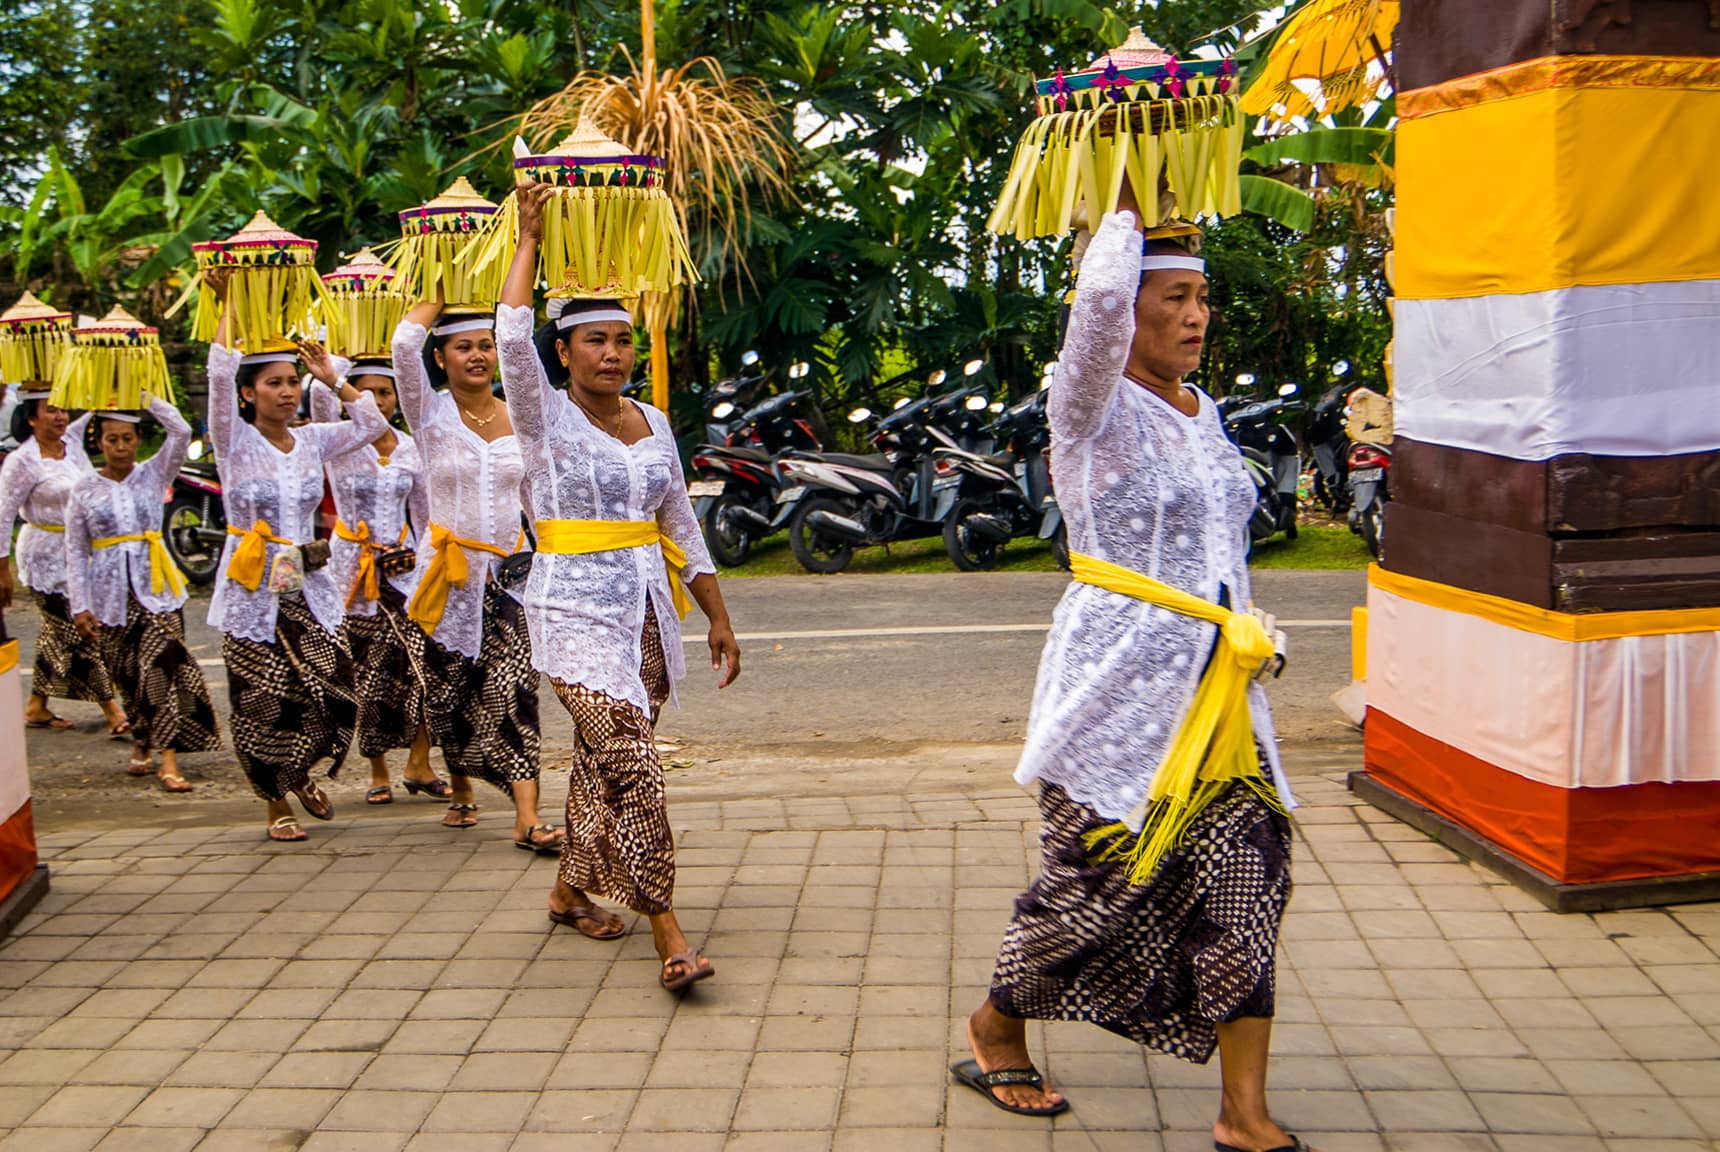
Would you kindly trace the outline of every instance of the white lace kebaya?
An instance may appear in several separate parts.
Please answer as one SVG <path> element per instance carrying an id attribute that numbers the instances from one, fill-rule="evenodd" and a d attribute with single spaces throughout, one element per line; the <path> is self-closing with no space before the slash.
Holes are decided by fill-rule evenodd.
<path id="1" fill-rule="evenodd" d="M 1122 566 L 1204 599 L 1240 610 L 1251 604 L 1245 528 L 1256 496 L 1237 449 L 1225 435 L 1214 403 L 1198 392 L 1199 414 L 1190 418 L 1122 375 L 1134 333 L 1134 304 L 1141 275 L 1143 240 L 1130 213 L 1107 214 L 1086 253 L 1062 353 L 1055 367 L 1048 408 L 1052 434 L 1052 471 L 1072 550 Z M 1039 780 L 1060 785 L 1074 799 L 1139 831 L 1148 788 L 1191 701 L 1216 635 L 1216 626 L 1090 585 L 1073 582 L 1058 605 L 1041 662 L 1017 782 Z M 1263 748 L 1279 795 L 1288 809 L 1293 802 L 1279 762 L 1270 712 L 1262 687 L 1249 687 L 1254 736 Z"/>
<path id="2" fill-rule="evenodd" d="M 66 593 L 66 551 L 63 533 L 37 525 L 63 527 L 71 492 L 82 479 L 95 471 L 83 448 L 83 435 L 90 418 L 88 414 L 70 422 L 62 439 L 65 454 L 57 460 L 41 456 L 38 439 L 29 435 L 0 467 L 0 563 L 13 553 L 12 530 L 21 513 L 26 524 L 17 537 L 16 558 L 20 580 L 26 587 L 45 594 Z"/>
<path id="3" fill-rule="evenodd" d="M 153 613 L 170 613 L 182 607 L 188 596 L 165 586 L 159 593 L 153 589 L 150 543 L 137 539 L 93 550 L 91 541 L 162 530 L 163 496 L 184 462 L 192 430 L 175 405 L 159 397 L 150 399 L 149 412 L 165 429 L 164 444 L 148 459 L 136 465 L 123 481 L 115 481 L 94 470 L 75 487 L 67 512 L 65 547 L 68 564 L 67 592 L 71 614 L 90 610 L 102 625 L 123 627 L 127 618 L 128 592 L 135 595 L 143 610 Z"/>
<path id="4" fill-rule="evenodd" d="M 415 547 L 416 537 L 424 532 L 428 521 L 428 494 L 424 465 L 412 436 L 395 429 L 397 444 L 385 463 L 373 442 L 326 462 L 325 467 L 340 522 L 354 534 L 368 533 L 368 538 L 384 549 L 404 544 Z M 376 602 L 357 589 L 363 545 L 337 533 L 332 540 L 329 568 L 345 598 L 347 615 L 375 615 Z M 317 422 L 339 422 L 342 405 L 336 392 L 314 379 L 309 386 L 312 416 Z M 414 573 L 406 572 L 388 580 L 391 585 L 409 599 L 415 587 Z"/>
<path id="5" fill-rule="evenodd" d="M 424 371 L 422 355 L 428 332 L 422 325 L 403 320 L 392 337 L 392 356 L 399 402 L 426 466 L 429 522 L 461 538 L 487 543 L 507 556 L 522 548 L 523 464 L 517 434 L 486 441 L 465 425 L 453 395 L 432 389 Z M 481 652 L 485 585 L 503 558 L 478 549 L 467 549 L 468 577 L 464 584 L 449 586 L 445 611 L 432 636 L 443 648 L 476 660 Z M 427 527 L 418 532 L 418 562 L 413 582 L 420 580 L 434 555 Z"/>
<path id="6" fill-rule="evenodd" d="M 496 331 L 510 411 L 532 479 L 530 492 L 533 520 L 658 521 L 663 533 L 687 553 L 683 582 L 714 570 L 688 496 L 672 429 L 663 413 L 640 405 L 653 434 L 629 446 L 594 426 L 568 395 L 550 386 L 532 341 L 532 309 L 504 305 L 497 309 Z M 680 627 L 659 545 L 579 555 L 539 553 L 535 559 L 524 599 L 535 668 L 551 677 L 630 702 L 648 716 L 652 709 L 640 676 L 640 642 L 648 595 L 655 610 L 671 683 L 686 676 Z"/>
<path id="7" fill-rule="evenodd" d="M 323 492 L 324 463 L 364 446 L 381 434 L 387 424 L 369 393 L 346 405 L 351 420 L 337 424 L 313 423 L 290 428 L 295 448 L 283 453 L 240 416 L 236 379 L 242 355 L 217 344 L 210 347 L 208 370 L 209 428 L 221 482 L 228 525 L 243 532 L 263 520 L 274 536 L 301 545 L 313 539 Z M 208 616 L 208 626 L 230 635 L 259 643 L 275 643 L 278 596 L 269 590 L 268 572 L 283 545 L 267 544 L 262 581 L 254 592 L 230 578 L 228 568 L 241 538 L 228 535 L 220 562 Z M 345 589 L 338 589 L 328 567 L 304 573 L 302 595 L 320 625 L 332 634 L 344 619 Z"/>

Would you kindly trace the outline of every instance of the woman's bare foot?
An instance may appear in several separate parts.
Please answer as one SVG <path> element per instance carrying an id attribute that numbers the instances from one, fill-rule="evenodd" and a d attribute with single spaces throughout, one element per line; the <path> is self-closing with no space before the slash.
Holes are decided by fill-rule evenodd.
<path id="1" fill-rule="evenodd" d="M 971 1050 L 983 1074 L 1003 1069 L 1018 1069 L 1033 1066 L 1027 1047 L 1025 1021 L 1006 1016 L 995 1009 L 988 999 L 969 1016 L 967 1035 Z M 1059 1094 L 1046 1088 L 1036 1088 L 1026 1085 L 999 1085 L 991 1090 L 996 1099 L 1015 1107 L 1041 1109 L 1053 1107 L 1065 1099 Z"/>
<path id="2" fill-rule="evenodd" d="M 1262 1124 L 1245 1124 L 1228 1120 L 1222 1116 L 1213 1126 L 1214 1141 L 1247 1152 L 1263 1152 L 1292 1146 L 1296 1141 L 1274 1122 L 1269 1120 Z M 1318 1152 L 1312 1148 L 1307 1152 Z"/>

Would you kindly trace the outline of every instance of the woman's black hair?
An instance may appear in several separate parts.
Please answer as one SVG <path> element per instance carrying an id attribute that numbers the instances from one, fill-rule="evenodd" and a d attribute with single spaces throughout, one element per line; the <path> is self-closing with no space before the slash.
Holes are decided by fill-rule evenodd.
<path id="1" fill-rule="evenodd" d="M 90 419 L 85 428 L 83 436 L 83 446 L 87 456 L 103 455 L 100 446 L 103 425 L 109 419 L 99 412 Z M 136 422 L 124 421 L 137 432 L 140 442 L 147 440 L 153 432 L 154 423 L 147 415 Z"/>
<path id="2" fill-rule="evenodd" d="M 555 346 L 558 340 L 564 340 L 568 337 L 559 330 L 557 320 L 550 319 L 536 329 L 533 335 L 533 343 L 547 379 L 553 388 L 566 389 L 570 380 L 570 371 L 557 354 Z"/>
<path id="3" fill-rule="evenodd" d="M 34 435 L 29 421 L 38 411 L 43 401 L 38 399 L 20 400 L 12 412 L 10 418 L 10 431 L 12 439 L 21 446 Z"/>
<path id="4" fill-rule="evenodd" d="M 355 361 L 347 374 L 349 381 L 356 382 L 357 378 L 366 375 L 376 375 L 375 369 L 390 369 L 387 377 L 395 388 L 398 399 L 398 385 L 392 373 L 392 360 L 388 357 L 378 356 L 376 357 L 361 357 Z M 397 400 L 395 412 L 390 422 L 392 426 L 399 430 L 405 430 L 404 413 Z"/>

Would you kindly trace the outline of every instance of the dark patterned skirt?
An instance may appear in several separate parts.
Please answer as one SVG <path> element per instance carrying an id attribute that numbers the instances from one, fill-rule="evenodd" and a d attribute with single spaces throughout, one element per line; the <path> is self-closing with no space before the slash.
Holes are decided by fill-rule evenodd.
<path id="1" fill-rule="evenodd" d="M 115 692 L 110 672 L 103 660 L 97 643 L 83 636 L 72 621 L 67 598 L 63 593 L 45 593 L 31 590 L 40 613 L 40 626 L 36 647 L 30 693 L 46 697 L 105 703 L 114 698 Z"/>
<path id="2" fill-rule="evenodd" d="M 425 652 L 427 639 L 421 627 L 405 614 L 405 602 L 398 592 L 386 584 L 374 615 L 349 615 L 345 622 L 355 670 L 355 690 L 359 707 L 358 738 L 360 755 L 369 758 L 381 756 L 391 750 L 410 748 L 425 722 Z"/>
<path id="3" fill-rule="evenodd" d="M 234 749 L 257 795 L 275 801 L 308 784 L 312 767 L 325 759 L 330 761 L 328 775 L 335 776 L 352 741 L 358 710 L 349 686 L 353 681 L 351 657 L 344 638 L 325 632 L 300 594 L 279 596 L 275 643 L 267 644 L 224 635 L 223 655 L 227 670 Z"/>
<path id="4" fill-rule="evenodd" d="M 98 630 L 100 653 L 124 701 L 133 740 L 142 751 L 167 749 L 179 753 L 209 752 L 221 748 L 219 728 L 204 675 L 186 647 L 182 610 L 154 614 L 143 607 L 134 595 L 129 595 L 125 625 L 118 627 L 101 626 Z"/>
<path id="5" fill-rule="evenodd" d="M 450 774 L 480 778 L 511 795 L 513 781 L 536 780 L 539 775 L 540 732 L 538 700 L 538 673 L 532 665 L 530 641 L 523 607 L 493 582 L 486 587 L 482 640 L 477 661 L 446 649 L 432 637 L 426 638 L 424 654 L 425 709 L 433 740 L 442 750 Z"/>
<path id="6" fill-rule="evenodd" d="M 559 866 L 559 879 L 577 889 L 610 898 L 643 915 L 659 914 L 671 910 L 675 875 L 673 835 L 667 818 L 664 773 L 653 735 L 657 713 L 668 697 L 670 684 L 655 613 L 648 607 L 642 635 L 642 678 L 653 709 L 648 717 L 634 704 L 579 685 L 553 680 L 555 691 L 575 722 L 575 743 L 566 813 L 566 833 Z"/>
<path id="7" fill-rule="evenodd" d="M 1018 899 L 995 966 L 989 999 L 999 1011 L 1012 1017 L 1088 1021 L 1153 1049 L 1204 1064 L 1216 1046 L 1216 1025 L 1247 1017 L 1271 1017 L 1275 1006 L 1275 956 L 1279 926 L 1291 888 L 1289 823 L 1243 784 L 1233 784 L 1199 816 L 1147 886 L 1130 885 L 1126 863 L 1089 864 L 1083 833 L 1113 823 L 1051 784 L 1041 786 L 1041 876 Z"/>

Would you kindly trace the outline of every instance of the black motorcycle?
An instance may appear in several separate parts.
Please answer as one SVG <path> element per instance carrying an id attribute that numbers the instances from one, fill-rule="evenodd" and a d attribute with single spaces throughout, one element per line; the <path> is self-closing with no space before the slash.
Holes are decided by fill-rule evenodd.
<path id="1" fill-rule="evenodd" d="M 1306 438 L 1313 465 L 1312 494 L 1315 500 L 1336 515 L 1345 514 L 1352 503 L 1348 477 L 1350 442 L 1346 428 L 1347 390 L 1344 384 L 1336 384 L 1323 395 L 1311 409 Z"/>
<path id="2" fill-rule="evenodd" d="M 990 454 L 945 448 L 933 449 L 938 468 L 952 468 L 958 475 L 957 501 L 944 522 L 944 545 L 954 565 L 965 572 L 994 568 L 1002 547 L 1015 537 L 1031 533 L 1050 541 L 1059 567 L 1068 569 L 1067 531 L 1052 491 L 1048 454 L 1050 435 L 1046 407 L 1049 391 L 1043 390 L 1005 410 L 989 428 L 1002 452 Z"/>
<path id="3" fill-rule="evenodd" d="M 214 580 L 227 535 L 221 485 L 214 460 L 204 455 L 199 441 L 192 444 L 198 458 L 187 460 L 172 482 L 164 510 L 162 536 L 168 552 L 191 583 L 205 586 Z"/>
<path id="4" fill-rule="evenodd" d="M 1305 410 L 1303 405 L 1290 399 L 1299 390 L 1295 384 L 1284 384 L 1275 399 L 1249 403 L 1233 409 L 1224 417 L 1223 426 L 1228 436 L 1239 446 L 1245 467 L 1256 487 L 1256 505 L 1249 521 L 1250 546 L 1281 532 L 1292 541 L 1297 537 L 1297 490 L 1300 478 L 1300 454 L 1294 437 L 1281 421 L 1285 416 Z"/>

